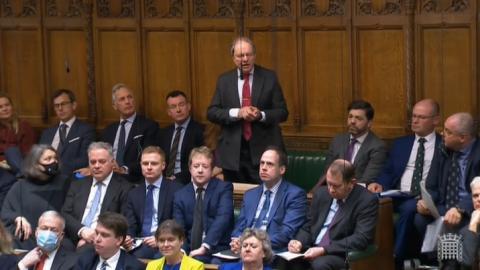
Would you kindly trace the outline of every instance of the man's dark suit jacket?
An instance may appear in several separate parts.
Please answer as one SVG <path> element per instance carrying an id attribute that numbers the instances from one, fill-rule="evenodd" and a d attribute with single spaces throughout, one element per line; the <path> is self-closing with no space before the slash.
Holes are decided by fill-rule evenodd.
<path id="1" fill-rule="evenodd" d="M 92 177 L 82 179 L 78 180 L 72 182 L 62 209 L 62 214 L 66 221 L 66 234 L 75 244 L 79 239 L 77 233 L 84 225 L 81 224 L 93 181 Z M 101 207 L 100 214 L 107 211 L 121 213 L 125 208 L 127 199 L 127 195 L 132 186 L 121 176 L 115 173 L 113 173 L 111 180 L 107 188 Z"/>
<path id="2" fill-rule="evenodd" d="M 288 117 L 288 109 L 279 83 L 276 74 L 272 71 L 255 65 L 254 69 L 251 99 L 252 105 L 265 113 L 265 121 L 258 121 L 252 122 L 252 136 L 249 142 L 250 147 L 251 159 L 253 165 L 258 165 L 265 148 L 270 145 L 274 145 L 284 148 L 281 130 L 279 123 L 286 121 Z M 237 68 L 221 75 L 218 80 L 215 93 L 207 112 L 207 117 L 209 121 L 222 126 L 222 129 L 217 148 L 219 164 L 222 168 L 235 171 L 239 171 L 240 157 L 240 152 L 242 137 L 242 128 L 243 122 L 238 119 L 232 119 L 229 115 L 229 110 L 233 108 L 241 108 L 241 103 L 238 92 L 238 79 Z"/>
<path id="3" fill-rule="evenodd" d="M 398 189 L 400 185 L 400 181 L 403 175 L 407 165 L 415 140 L 415 135 L 410 135 L 398 138 L 394 141 L 390 150 L 388 158 L 386 164 L 381 173 L 377 181 L 382 186 L 384 191 L 392 189 Z M 443 140 L 439 134 L 436 134 L 434 154 L 432 158 L 432 164 L 437 157 L 440 153 L 438 145 L 439 146 Z"/>
<path id="4" fill-rule="evenodd" d="M 71 126 L 66 139 L 67 143 L 61 149 L 59 154 L 62 165 L 62 173 L 69 175 L 74 171 L 88 166 L 88 155 L 87 151 L 89 144 L 95 140 L 95 129 L 90 125 L 77 119 L 76 119 Z M 39 141 L 40 144 L 47 144 L 51 145 L 58 129 L 58 125 L 51 127 L 44 130 Z"/>
<path id="5" fill-rule="evenodd" d="M 433 160 L 430 170 L 431 172 L 426 180 L 426 186 L 439 211 L 440 215 L 444 215 L 447 210 L 446 207 L 446 203 L 447 183 L 449 172 L 451 168 L 451 160 L 452 160 L 450 151 L 446 150 L 442 147 L 442 152 L 438 155 L 440 157 Z M 470 183 L 474 177 L 480 175 L 480 140 L 476 138 L 469 155 L 465 172 L 466 176 L 464 185 L 468 193 L 471 194 Z M 465 198 L 461 198 L 457 205 L 462 209 L 465 210 L 466 214 L 463 218 L 467 218 L 473 210 L 473 204 L 470 196 L 466 196 Z"/>
<path id="6" fill-rule="evenodd" d="M 189 123 L 185 131 L 180 152 L 181 154 L 180 161 L 181 159 L 181 172 L 175 175 L 179 183 L 187 184 L 190 182 L 191 178 L 188 165 L 188 161 L 190 153 L 193 148 L 198 147 L 204 145 L 204 126 L 191 118 Z M 166 156 L 166 160 L 167 166 L 169 161 L 172 141 L 175 129 L 175 123 L 163 129 L 160 130 L 157 142 L 161 148 L 165 151 Z"/>
<path id="7" fill-rule="evenodd" d="M 384 142 L 371 131 L 369 132 L 357 153 L 353 162 L 355 169 L 355 177 L 359 182 L 366 183 L 370 183 L 378 177 L 383 167 L 384 167 L 387 156 L 387 151 Z M 334 137 L 334 138 L 330 144 L 327 154 L 325 169 L 325 173 L 333 161 L 337 159 L 344 159 L 350 140 L 350 133 L 343 133 Z"/>
<path id="8" fill-rule="evenodd" d="M 127 219 L 129 224 L 128 231 L 128 235 L 135 237 L 142 236 L 142 228 L 146 194 L 146 185 L 144 183 L 129 191 L 128 196 L 127 203 L 124 214 Z M 160 225 L 164 220 L 172 218 L 173 210 L 173 200 L 175 192 L 183 187 L 182 185 L 174 181 L 163 178 L 160 188 L 158 202 L 158 208 L 157 217 L 158 225 Z"/>
<path id="9" fill-rule="evenodd" d="M 122 250 L 121 250 L 120 256 L 117 265 L 115 269 L 118 270 L 143 270 L 147 267 L 142 263 L 134 256 L 129 254 Z M 93 249 L 92 249 L 85 252 L 80 256 L 76 265 L 74 269 L 77 270 L 95 270 L 98 263 L 100 259 Z"/>
<path id="10" fill-rule="evenodd" d="M 476 233 L 473 232 L 468 229 L 468 224 L 466 227 L 462 228 L 460 232 L 463 237 L 463 259 L 462 264 L 467 267 L 472 267 L 478 258 L 478 256 L 480 249 L 480 236 Z"/>
<path id="11" fill-rule="evenodd" d="M 233 228 L 233 186 L 231 182 L 225 182 L 213 177 L 209 182 L 206 190 L 204 194 L 203 207 L 204 212 L 203 217 L 203 229 L 205 233 L 205 237 L 202 243 L 206 243 L 210 245 L 212 254 L 229 248 L 230 239 L 230 235 Z M 196 199 L 195 191 L 192 182 L 175 193 L 174 199 L 173 214 L 175 220 L 184 227 L 186 235 L 186 240 L 183 247 L 188 253 L 190 251 L 191 241 L 191 233 L 193 222 Z"/>
<path id="12" fill-rule="evenodd" d="M 355 185 L 348 197 L 342 209 L 335 218 L 335 222 L 330 226 L 329 236 L 331 241 L 330 245 L 324 247 L 326 254 L 344 257 L 347 251 L 364 250 L 367 246 L 373 242 L 378 214 L 378 201 L 377 196 L 371 193 L 365 188 L 359 185 Z M 304 250 L 315 245 L 315 241 L 328 215 L 333 200 L 328 191 L 325 185 L 316 190 L 313 199 L 308 220 L 299 232 L 295 238 L 301 242 Z"/>
<path id="13" fill-rule="evenodd" d="M 50 269 L 53 270 L 73 270 L 76 263 L 78 258 L 76 254 L 72 252 L 67 251 L 61 246 L 60 246 L 55 255 L 52 265 Z M 30 267 L 32 268 L 27 268 L 30 270 L 34 270 L 34 267 Z"/>
<path id="14" fill-rule="evenodd" d="M 129 132 L 126 144 L 124 159 L 124 165 L 127 166 L 129 171 L 127 179 L 128 180 L 133 183 L 139 183 L 143 178 L 140 165 L 141 154 L 144 148 L 151 145 L 155 145 L 155 138 L 158 131 L 158 124 L 155 122 L 141 115 L 137 114 Z M 113 147 L 116 135 L 120 122 L 118 121 L 109 125 L 105 128 L 101 137 L 103 141 L 110 143 Z"/>

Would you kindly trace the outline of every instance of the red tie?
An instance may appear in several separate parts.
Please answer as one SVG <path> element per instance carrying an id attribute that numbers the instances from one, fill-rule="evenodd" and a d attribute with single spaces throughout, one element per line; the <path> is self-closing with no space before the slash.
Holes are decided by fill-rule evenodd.
<path id="1" fill-rule="evenodd" d="M 244 82 L 242 90 L 242 107 L 251 106 L 251 97 L 249 81 L 249 73 L 245 73 L 243 77 L 244 77 Z M 251 122 L 243 120 L 243 136 L 246 141 L 250 140 L 252 135 L 252 131 Z"/>
<path id="2" fill-rule="evenodd" d="M 40 259 L 40 260 L 36 265 L 35 270 L 43 270 L 44 268 L 45 262 L 48 258 L 48 255 L 47 254 L 43 254 Z"/>

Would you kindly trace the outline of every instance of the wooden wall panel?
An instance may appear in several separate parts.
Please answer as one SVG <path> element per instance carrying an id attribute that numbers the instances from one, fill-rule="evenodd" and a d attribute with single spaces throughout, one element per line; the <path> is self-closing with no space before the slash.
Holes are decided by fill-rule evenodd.
<path id="1" fill-rule="evenodd" d="M 46 70 L 47 72 L 47 91 L 50 95 L 56 90 L 62 88 L 69 89 L 76 93 L 77 103 L 77 116 L 85 120 L 88 118 L 88 97 L 87 86 L 86 43 L 84 31 L 79 30 L 47 30 L 46 38 L 47 48 Z M 56 121 L 52 106 L 49 106 L 49 114 L 51 117 L 50 121 Z"/>
<path id="2" fill-rule="evenodd" d="M 156 120 L 163 125 L 172 121 L 166 113 L 165 98 L 166 94 L 175 88 L 184 91 L 189 96 L 191 96 L 191 92 L 189 68 L 189 64 L 188 44 L 185 33 L 181 31 L 171 31 L 167 32 L 157 31 L 148 31 L 145 38 L 146 47 L 145 51 L 146 55 L 146 63 L 145 96 L 150 98 L 145 99 L 146 110 L 148 115 L 152 116 Z"/>
<path id="3" fill-rule="evenodd" d="M 138 54 L 139 50 L 137 33 L 133 31 L 114 31 L 100 30 L 98 33 L 98 38 L 97 42 L 98 50 L 96 66 L 97 68 L 97 96 L 98 112 L 101 126 L 118 120 L 118 113 L 114 111 L 112 107 L 111 90 L 113 85 L 120 82 L 127 84 L 131 87 L 135 98 L 137 109 L 142 112 L 140 108 L 143 107 L 143 93 L 141 77 L 140 64 Z"/>
<path id="4" fill-rule="evenodd" d="M 404 38 L 402 29 L 386 29 L 378 30 L 362 29 L 357 32 L 358 44 L 357 52 L 358 58 L 358 63 L 356 67 L 358 76 L 355 92 L 355 98 L 361 98 L 369 101 L 375 109 L 374 130 L 379 132 L 384 137 L 394 137 L 403 134 L 406 121 L 406 106 L 405 77 Z"/>

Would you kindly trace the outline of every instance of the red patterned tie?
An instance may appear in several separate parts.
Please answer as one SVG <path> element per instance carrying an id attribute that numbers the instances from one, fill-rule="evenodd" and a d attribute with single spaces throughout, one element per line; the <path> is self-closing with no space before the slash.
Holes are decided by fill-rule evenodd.
<path id="1" fill-rule="evenodd" d="M 43 254 L 40 259 L 40 260 L 36 265 L 35 270 L 43 270 L 44 268 L 45 262 L 48 257 L 48 255 L 47 254 Z"/>
<path id="2" fill-rule="evenodd" d="M 245 73 L 243 77 L 244 77 L 244 82 L 242 90 L 242 107 L 249 106 L 251 106 L 251 97 L 249 81 L 249 73 Z M 244 120 L 243 123 L 243 136 L 246 141 L 250 140 L 252 135 L 252 131 L 251 122 Z"/>

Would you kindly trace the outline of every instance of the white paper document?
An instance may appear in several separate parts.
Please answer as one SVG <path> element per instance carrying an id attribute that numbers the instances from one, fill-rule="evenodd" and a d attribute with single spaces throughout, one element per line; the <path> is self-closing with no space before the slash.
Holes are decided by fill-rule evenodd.
<path id="1" fill-rule="evenodd" d="M 428 225 L 427 226 L 424 240 L 422 245 L 421 252 L 424 253 L 436 251 L 436 247 L 438 240 L 439 235 L 442 233 L 444 226 L 444 217 L 439 217 L 433 222 Z"/>
<path id="2" fill-rule="evenodd" d="M 278 253 L 275 255 L 283 258 L 288 261 L 298 258 L 302 257 L 305 255 L 302 253 L 294 253 L 287 251 L 279 253 Z"/>
<path id="3" fill-rule="evenodd" d="M 421 181 L 420 184 L 422 200 L 424 201 L 425 205 L 429 210 L 432 216 L 436 219 L 437 219 L 441 216 L 440 215 L 431 196 L 427 190 L 425 186 L 425 181 Z"/>
<path id="4" fill-rule="evenodd" d="M 229 260 L 236 260 L 240 259 L 240 256 L 237 254 L 235 254 L 229 250 L 223 250 L 225 251 L 218 252 L 212 255 L 214 256 L 222 259 Z"/>
<path id="5" fill-rule="evenodd" d="M 400 190 L 394 189 L 396 190 L 388 190 L 380 193 L 380 196 L 383 197 L 406 197 L 411 196 L 409 192 L 405 192 Z"/>

